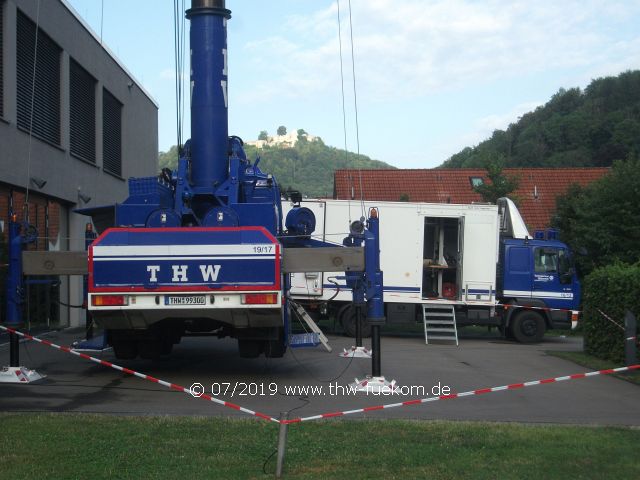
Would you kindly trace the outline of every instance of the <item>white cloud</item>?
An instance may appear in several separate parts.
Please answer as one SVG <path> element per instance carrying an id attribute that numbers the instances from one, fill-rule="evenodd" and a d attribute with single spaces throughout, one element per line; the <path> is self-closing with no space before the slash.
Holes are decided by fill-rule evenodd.
<path id="1" fill-rule="evenodd" d="M 514 77 L 554 69 L 577 67 L 596 70 L 603 63 L 637 66 L 639 34 L 633 30 L 626 41 L 619 41 L 616 24 L 638 15 L 640 3 L 617 0 L 518 1 L 504 2 L 496 0 L 480 3 L 468 0 L 352 0 L 353 13 L 356 72 L 359 90 L 366 101 L 382 101 L 416 98 L 481 82 Z M 250 61 L 261 74 L 260 86 L 246 97 L 245 101 L 269 100 L 275 97 L 293 98 L 336 90 L 340 86 L 336 3 L 332 2 L 310 14 L 287 17 L 280 35 L 245 45 L 246 61 Z M 351 83 L 349 29 L 347 3 L 342 0 L 342 33 L 346 80 Z"/>
<path id="2" fill-rule="evenodd" d="M 460 137 L 458 146 L 454 147 L 454 151 L 458 151 L 466 146 L 476 145 L 480 142 L 490 137 L 495 130 L 505 130 L 511 123 L 515 123 L 522 115 L 533 110 L 544 103 L 542 102 L 528 102 L 517 105 L 510 111 L 486 116 L 475 120 L 473 124 L 473 130 L 469 133 Z"/>

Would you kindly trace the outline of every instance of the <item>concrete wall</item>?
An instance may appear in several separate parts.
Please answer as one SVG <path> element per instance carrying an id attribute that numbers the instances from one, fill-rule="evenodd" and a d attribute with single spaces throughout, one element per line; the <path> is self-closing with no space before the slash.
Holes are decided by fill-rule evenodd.
<path id="1" fill-rule="evenodd" d="M 0 182 L 20 190 L 36 188 L 29 184 L 29 178 L 35 176 L 48 182 L 37 192 L 64 205 L 60 214 L 61 248 L 75 250 L 84 248 L 84 227 L 89 218 L 71 212 L 75 208 L 96 206 L 123 201 L 127 196 L 127 177 L 148 176 L 157 174 L 158 136 L 157 105 L 125 68 L 100 42 L 71 8 L 62 0 L 0 0 L 0 6 L 3 10 L 4 52 L 4 113 L 0 118 Z M 61 144 L 56 147 L 17 128 L 16 83 L 16 18 L 18 9 L 36 22 L 38 2 L 40 4 L 39 27 L 62 48 L 61 69 Z M 96 93 L 96 164 L 89 163 L 72 156 L 69 151 L 69 67 L 71 57 L 97 80 Z M 103 86 L 122 103 L 122 177 L 117 177 L 102 170 L 102 94 Z M 74 304 L 81 303 L 80 278 L 70 280 L 68 299 L 61 300 Z M 73 326 L 80 321 L 77 312 L 71 311 L 70 322 Z M 78 191 L 92 198 L 86 205 L 79 200 Z M 21 210 L 21 206 L 16 204 L 16 210 Z"/>

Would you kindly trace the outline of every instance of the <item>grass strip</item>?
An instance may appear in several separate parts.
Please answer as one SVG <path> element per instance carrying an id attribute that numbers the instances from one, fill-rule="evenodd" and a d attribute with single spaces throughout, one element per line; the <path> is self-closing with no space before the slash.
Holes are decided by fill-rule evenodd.
<path id="1" fill-rule="evenodd" d="M 640 462 L 637 455 L 637 446 L 640 442 L 640 429 L 613 427 L 594 427 L 398 420 L 359 420 L 353 421 L 328 421 L 290 426 L 284 478 L 318 479 L 335 478 L 363 479 L 368 478 L 403 479 L 414 478 L 444 479 L 545 478 L 640 478 Z M 273 457 L 267 465 L 268 476 L 263 473 L 263 463 L 276 447 L 278 426 L 263 421 L 197 417 L 147 417 L 68 414 L 0 414 L 0 478 L 13 479 L 112 479 L 214 478 L 219 479 L 253 479 L 272 478 L 275 466 Z"/>

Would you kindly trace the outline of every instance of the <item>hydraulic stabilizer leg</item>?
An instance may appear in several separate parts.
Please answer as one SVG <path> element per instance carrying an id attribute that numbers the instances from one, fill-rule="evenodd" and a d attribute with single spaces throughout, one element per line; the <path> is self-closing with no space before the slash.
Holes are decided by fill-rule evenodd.
<path id="1" fill-rule="evenodd" d="M 367 320 L 372 330 L 372 375 L 360 381 L 356 378 L 351 387 L 358 391 L 375 392 L 387 392 L 395 390 L 396 386 L 395 380 L 389 382 L 382 376 L 381 367 L 380 326 L 385 324 L 383 296 L 383 275 L 380 269 L 379 226 L 378 211 L 372 208 L 367 224 L 367 228 L 364 232 L 365 250 L 365 268 L 364 277 L 365 295 L 367 302 Z"/>
<path id="2" fill-rule="evenodd" d="M 346 272 L 347 284 L 352 290 L 353 303 L 355 318 L 355 329 L 356 345 L 344 350 L 338 355 L 344 358 L 371 358 L 371 351 L 363 346 L 362 333 L 362 323 L 363 321 L 362 308 L 365 304 L 365 299 L 366 293 L 364 279 L 364 272 Z M 363 234 L 364 230 L 364 216 L 361 220 L 353 223 L 350 228 L 350 236 L 344 239 L 343 244 L 346 246 L 360 246 L 365 238 Z"/>
<path id="3" fill-rule="evenodd" d="M 11 215 L 9 223 L 9 269 L 7 277 L 6 296 L 7 300 L 5 324 L 7 328 L 18 329 L 22 324 L 23 284 L 22 261 L 22 245 L 30 242 L 34 239 L 21 233 L 21 225 L 17 222 L 16 215 Z M 34 371 L 20 365 L 19 350 L 19 338 L 17 334 L 9 332 L 10 354 L 9 367 L 0 368 L 0 383 L 28 383 L 43 379 L 41 375 Z"/>
<path id="4" fill-rule="evenodd" d="M 13 368 L 15 367 L 19 367 L 19 339 L 18 335 L 14 333 L 9 333 L 10 347 L 10 362 L 9 366 Z"/>

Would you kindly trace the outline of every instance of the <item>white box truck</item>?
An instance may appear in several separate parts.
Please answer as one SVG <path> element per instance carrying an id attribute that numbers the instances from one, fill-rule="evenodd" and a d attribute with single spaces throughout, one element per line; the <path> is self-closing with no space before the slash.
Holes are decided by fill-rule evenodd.
<path id="1" fill-rule="evenodd" d="M 388 324 L 424 323 L 424 318 L 453 319 L 454 325 L 479 325 L 494 326 L 524 343 L 540 341 L 547 328 L 570 328 L 577 320 L 577 309 L 580 299 L 580 285 L 576 277 L 570 250 L 549 232 L 538 232 L 532 238 L 514 203 L 507 199 L 501 199 L 498 205 L 480 204 L 440 204 L 397 202 L 327 200 L 305 200 L 300 205 L 314 211 L 317 223 L 315 233 L 318 239 L 338 243 L 348 234 L 350 222 L 366 215 L 369 209 L 376 208 L 380 219 L 381 268 L 384 274 L 384 300 Z M 293 273 L 291 281 L 291 295 L 324 315 L 335 315 L 349 336 L 355 333 L 355 316 L 349 303 L 351 298 L 343 273 L 318 273 Z M 447 332 L 446 321 L 434 321 L 441 326 L 432 326 L 431 338 L 438 338 L 439 330 Z M 365 324 L 363 330 L 365 337 L 369 331 Z"/>

